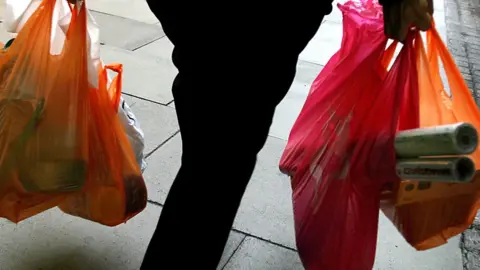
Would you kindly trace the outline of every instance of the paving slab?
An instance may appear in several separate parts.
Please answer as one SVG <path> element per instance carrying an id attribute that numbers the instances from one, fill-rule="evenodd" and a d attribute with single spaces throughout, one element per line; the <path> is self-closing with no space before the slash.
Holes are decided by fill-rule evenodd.
<path id="1" fill-rule="evenodd" d="M 171 186 L 181 165 L 181 156 L 182 146 L 180 134 L 177 134 L 151 155 L 147 159 L 148 165 L 143 175 L 148 189 L 148 196 L 150 200 L 163 204 L 165 201 Z"/>
<path id="2" fill-rule="evenodd" d="M 289 91 L 281 103 L 277 106 L 269 134 L 275 137 L 287 140 L 291 129 L 293 126 L 299 114 L 308 95 L 312 83 L 322 69 L 322 66 L 308 62 L 299 60 L 297 66 L 297 71 L 296 76 Z"/>
<path id="3" fill-rule="evenodd" d="M 101 49 L 102 60 L 106 63 L 122 63 L 124 67 L 123 80 L 123 92 L 162 104 L 166 104 L 173 100 L 171 89 L 172 83 L 177 71 L 170 60 L 162 57 L 154 57 L 144 54 L 110 46 L 104 44 Z"/>
<path id="4" fill-rule="evenodd" d="M 34 269 L 63 269 L 88 270 L 95 269 L 138 270 L 149 242 L 156 225 L 161 208 L 157 206 L 149 204 L 146 210 L 125 224 L 112 228 L 101 225 L 85 220 L 64 214 L 59 209 L 53 209 L 36 216 L 17 225 L 4 220 L 0 220 L 0 235 L 2 240 L 0 246 L 0 260 L 2 264 L 1 269 L 29 270 Z"/>
<path id="5" fill-rule="evenodd" d="M 170 40 L 166 36 L 162 38 L 151 43 L 136 50 L 138 52 L 139 52 L 156 56 L 158 56 L 164 59 L 168 59 L 171 60 L 172 55 L 174 47 Z"/>
<path id="6" fill-rule="evenodd" d="M 407 269 L 424 270 L 462 270 L 462 258 L 461 251 L 459 247 L 460 237 L 454 237 L 446 244 L 437 248 L 426 251 L 417 251 L 408 244 L 401 235 L 394 227 L 390 221 L 381 213 L 380 215 L 379 230 L 377 245 L 375 265 L 374 269 L 379 270 L 403 270 Z"/>
<path id="7" fill-rule="evenodd" d="M 234 255 L 224 269 L 227 270 L 298 270 L 304 269 L 296 252 L 251 237 L 247 237 Z"/>
<path id="8" fill-rule="evenodd" d="M 144 153 L 149 154 L 173 135 L 179 130 L 175 109 L 170 107 L 147 101 L 133 97 L 129 98 L 132 102 L 131 108 L 138 121 L 140 126 L 144 133 L 145 137 L 145 148 Z"/>
<path id="9" fill-rule="evenodd" d="M 123 98 L 130 107 L 132 107 L 135 103 L 137 99 L 138 98 L 135 98 L 131 96 L 124 94 L 122 96 Z"/>
<path id="10" fill-rule="evenodd" d="M 6 7 L 6 1 L 4 0 L 0 0 L 0 21 L 3 21 L 5 11 Z"/>
<path id="11" fill-rule="evenodd" d="M 0 41 L 1 43 L 5 43 L 9 40 L 15 36 L 17 35 L 9 33 L 5 30 L 4 24 L 0 22 Z"/>
<path id="12" fill-rule="evenodd" d="M 158 20 L 149 8 L 147 2 L 144 0 L 91 0 L 87 2 L 87 7 L 92 10 L 118 16 L 143 22 L 151 24 L 154 24 L 158 22 Z"/>
<path id="13" fill-rule="evenodd" d="M 165 36 L 160 39 L 153 42 L 134 51 L 148 55 L 151 55 L 165 59 L 173 65 L 172 59 L 171 59 L 174 47 L 174 46 L 168 38 L 168 37 Z M 172 102 L 167 106 L 174 108 L 175 108 L 175 104 L 176 103 Z"/>
<path id="14" fill-rule="evenodd" d="M 332 12 L 329 15 L 325 16 L 324 21 L 332 22 L 335 23 L 342 24 L 343 18 L 343 14 L 337 6 L 338 3 L 341 2 L 346 2 L 344 1 L 334 1 Z"/>
<path id="15" fill-rule="evenodd" d="M 458 247 L 459 243 L 459 237 L 454 238 L 446 245 L 428 251 L 418 252 L 408 245 L 398 233 L 379 236 L 375 264 L 373 269 L 378 270 L 403 270 L 407 269 L 424 270 L 458 270 L 462 269 L 461 253 Z M 296 252 L 252 237 L 247 237 L 237 251 L 232 257 L 224 269 L 249 269 L 304 269 Z M 393 229 L 384 227 L 391 227 L 386 218 L 382 214 L 380 225 L 380 232 Z"/>
<path id="16" fill-rule="evenodd" d="M 300 60 L 308 61 L 314 63 L 321 65 L 325 65 L 329 60 L 340 48 L 342 38 L 343 26 L 339 22 L 324 21 L 315 35 L 306 47 L 299 56 Z"/>
<path id="17" fill-rule="evenodd" d="M 0 220 L 0 236 L 2 240 L 0 247 L 0 260 L 2 264 L 1 269 L 29 270 L 36 269 L 46 269 L 59 270 L 63 269 L 88 270 L 94 269 L 113 270 L 135 270 L 139 269 L 142 259 L 155 228 L 162 208 L 152 204 L 148 204 L 146 210 L 126 223 L 115 227 L 108 227 L 82 219 L 67 215 L 55 208 L 25 221 L 17 225 L 5 220 Z M 219 265 L 219 269 L 224 266 L 246 236 L 240 233 L 232 231 L 229 238 Z M 161 256 L 159 256 L 159 265 L 161 265 Z"/>
<path id="18" fill-rule="evenodd" d="M 162 59 L 166 59 L 173 67 L 173 63 L 171 58 L 173 52 L 174 46 L 166 36 L 165 36 L 160 39 L 153 42 L 134 51 L 136 51 L 136 52 L 157 57 L 161 57 Z M 174 108 L 175 108 L 175 104 L 176 103 L 172 102 L 167 106 Z"/>
<path id="19" fill-rule="evenodd" d="M 250 182 L 247 188 L 233 226 L 237 229 L 291 248 L 295 247 L 293 212 L 291 196 L 291 187 L 289 178 L 280 172 L 278 168 L 279 160 L 286 144 L 285 140 L 269 137 L 265 146 L 259 154 L 257 164 Z"/>
<path id="20" fill-rule="evenodd" d="M 162 28 L 158 25 L 154 25 L 141 22 L 108 14 L 92 11 L 92 14 L 100 29 L 100 43 L 129 50 L 133 50 L 159 39 L 165 36 Z"/>
<path id="21" fill-rule="evenodd" d="M 218 265 L 217 270 L 219 270 L 223 269 L 233 255 L 235 253 L 246 237 L 244 234 L 233 231 L 231 231 L 221 259 Z"/>

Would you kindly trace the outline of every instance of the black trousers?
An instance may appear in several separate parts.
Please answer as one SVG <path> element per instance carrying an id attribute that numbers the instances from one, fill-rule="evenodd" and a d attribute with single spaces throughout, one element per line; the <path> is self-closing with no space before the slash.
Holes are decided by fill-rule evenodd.
<path id="1" fill-rule="evenodd" d="M 287 1 L 264 7 L 249 1 L 228 1 L 212 4 L 201 1 L 185 1 L 149 0 L 150 8 L 160 21 L 166 34 L 174 45 L 173 61 L 179 72 L 173 83 L 173 92 L 183 146 L 182 165 L 168 195 L 158 224 L 145 256 L 141 269 L 215 269 L 220 259 L 242 197 L 256 164 L 256 157 L 266 141 L 276 106 L 284 97 L 291 85 L 295 75 L 298 56 L 316 32 L 325 14 L 331 12 L 331 0 L 301 1 Z"/>

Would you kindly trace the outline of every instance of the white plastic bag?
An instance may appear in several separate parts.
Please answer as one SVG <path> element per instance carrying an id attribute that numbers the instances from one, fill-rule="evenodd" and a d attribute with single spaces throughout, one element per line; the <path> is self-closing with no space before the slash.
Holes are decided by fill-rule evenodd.
<path id="1" fill-rule="evenodd" d="M 139 164 L 142 171 L 146 169 L 146 162 L 144 156 L 144 134 L 140 127 L 139 123 L 128 105 L 122 97 L 121 99 L 118 111 L 118 116 L 128 137 L 134 152 L 136 159 Z M 22 28 L 29 18 L 36 10 L 43 0 L 6 0 L 6 6 L 4 18 L 4 23 L 7 31 L 13 33 L 18 33 Z M 51 45 L 50 50 L 52 54 L 60 54 L 62 50 L 71 16 L 71 10 L 66 0 L 57 0 L 52 22 Z M 89 82 L 93 87 L 98 87 L 98 73 L 99 67 L 103 66 L 100 57 L 100 49 L 99 28 L 92 15 L 87 8 L 88 16 L 87 26 L 88 36 L 88 49 L 90 53 L 90 57 L 88 58 Z M 112 79 L 109 78 L 109 84 Z"/>
<path id="2" fill-rule="evenodd" d="M 132 147 L 134 150 L 136 159 L 140 166 L 142 173 L 145 169 L 147 164 L 146 163 L 143 152 L 144 148 L 144 134 L 140 127 L 139 123 L 128 104 L 127 104 L 125 100 L 121 97 L 119 108 L 118 116 L 125 130 Z M 141 151 L 137 151 L 137 149 L 141 149 Z"/>

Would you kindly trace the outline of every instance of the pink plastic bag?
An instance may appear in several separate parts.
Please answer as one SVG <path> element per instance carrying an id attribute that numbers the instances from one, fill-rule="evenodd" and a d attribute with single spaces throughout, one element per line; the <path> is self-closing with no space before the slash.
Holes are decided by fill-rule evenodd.
<path id="1" fill-rule="evenodd" d="M 291 132 L 288 143 L 280 163 L 281 170 L 292 177 L 293 197 L 296 237 L 299 254 L 306 269 L 337 270 L 364 270 L 373 268 L 377 238 L 380 194 L 384 186 L 397 179 L 395 175 L 395 156 L 393 144 L 394 136 L 398 129 L 409 129 L 418 127 L 418 83 L 416 69 L 416 53 L 413 47 L 414 34 L 402 49 L 391 70 L 387 72 L 386 67 L 393 56 L 394 45 L 386 51 L 387 39 L 384 35 L 381 7 L 371 1 L 360 3 L 351 1 L 339 6 L 343 14 L 344 33 L 341 48 L 331 59 L 313 83 L 309 96 Z"/>

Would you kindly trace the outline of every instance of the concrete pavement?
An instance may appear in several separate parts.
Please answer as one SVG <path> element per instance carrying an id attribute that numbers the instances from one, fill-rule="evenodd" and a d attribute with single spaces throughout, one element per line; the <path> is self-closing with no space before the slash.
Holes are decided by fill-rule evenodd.
<path id="1" fill-rule="evenodd" d="M 155 227 L 163 203 L 180 164 L 181 144 L 170 87 L 176 71 L 170 59 L 172 47 L 144 0 L 88 0 L 88 5 L 100 26 L 102 43 L 102 58 L 106 63 L 119 62 L 124 64 L 124 96 L 139 120 L 145 133 L 148 167 L 144 175 L 149 189 L 149 205 L 145 211 L 126 224 L 111 228 L 66 215 L 55 209 L 16 225 L 0 220 L 0 270 L 47 269 L 138 269 L 147 245 Z M 323 66 L 340 45 L 342 28 L 340 12 L 334 7 L 334 12 L 328 16 L 318 33 L 300 56 L 297 75 L 290 91 L 278 107 L 267 144 L 259 155 L 257 167 L 244 197 L 219 269 L 302 269 L 295 248 L 290 180 L 278 171 L 278 162 L 290 130 L 305 100 L 311 83 Z M 401 236 L 385 217 L 381 214 L 375 269 L 394 270 L 414 269 L 423 270 L 453 270 L 462 269 L 462 259 L 458 236 L 440 248 L 424 252 L 417 252 L 407 245 Z M 446 34 L 443 4 L 436 0 L 436 21 L 442 36 Z M 191 243 L 191 252 L 200 247 L 205 243 Z M 5 41 L 8 36 L 0 30 L 0 40 Z M 269 63 L 262 63 L 260 58 L 259 63 L 267 68 Z M 195 220 L 191 228 L 195 231 Z"/>

